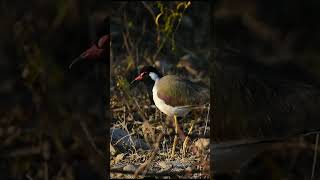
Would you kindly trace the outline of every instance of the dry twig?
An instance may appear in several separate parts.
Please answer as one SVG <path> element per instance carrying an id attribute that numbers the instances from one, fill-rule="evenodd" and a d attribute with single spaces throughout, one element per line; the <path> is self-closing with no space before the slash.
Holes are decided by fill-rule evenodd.
<path id="1" fill-rule="evenodd" d="M 134 174 L 134 180 L 139 174 L 139 173 L 145 170 L 147 170 L 147 169 L 152 161 L 155 157 L 159 150 L 159 148 L 160 142 L 164 135 L 162 132 L 158 137 L 153 150 L 150 158 L 142 164 L 140 166 L 136 171 Z"/>

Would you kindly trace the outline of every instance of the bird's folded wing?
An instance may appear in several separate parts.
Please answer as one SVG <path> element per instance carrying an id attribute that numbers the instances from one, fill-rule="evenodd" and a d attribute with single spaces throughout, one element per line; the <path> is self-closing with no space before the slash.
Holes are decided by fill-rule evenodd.
<path id="1" fill-rule="evenodd" d="M 167 75 L 159 80 L 158 92 L 157 93 L 158 97 L 162 99 L 166 104 L 173 106 L 197 106 L 205 104 L 209 102 L 209 91 L 205 88 L 201 87 L 198 85 L 190 81 L 181 78 L 177 76 L 175 76 Z"/>

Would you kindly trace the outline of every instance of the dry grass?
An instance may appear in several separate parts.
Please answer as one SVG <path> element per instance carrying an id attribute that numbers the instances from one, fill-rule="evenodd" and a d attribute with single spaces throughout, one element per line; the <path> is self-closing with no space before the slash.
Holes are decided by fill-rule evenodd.
<path id="1" fill-rule="evenodd" d="M 154 161 L 150 163 L 150 171 L 157 172 L 162 169 L 166 169 L 166 166 L 170 166 L 170 162 L 176 163 L 176 166 L 185 165 L 185 168 L 181 168 L 182 170 L 187 168 L 198 169 L 197 167 L 193 167 L 193 165 L 202 162 L 209 153 L 208 149 L 205 150 L 196 154 L 192 154 L 189 148 L 186 157 L 182 157 L 182 142 L 178 142 L 178 148 L 175 158 L 171 158 L 171 148 L 173 141 L 173 129 L 168 128 L 166 116 L 160 112 L 154 105 L 150 106 L 150 102 L 146 90 L 143 85 L 132 91 L 119 87 L 121 83 L 116 83 L 119 85 L 112 90 L 111 105 L 111 111 L 113 116 L 112 127 L 124 129 L 130 137 L 135 139 L 139 138 L 144 140 L 152 148 L 149 150 L 137 149 L 134 145 L 122 152 L 118 150 L 111 158 L 111 169 L 118 169 L 122 166 L 125 170 L 129 166 L 135 166 L 130 169 L 133 171 L 140 165 L 147 161 L 153 153 L 152 149 L 153 145 L 158 144 L 156 140 L 158 136 L 164 132 L 164 136 L 159 140 L 160 148 L 154 158 Z M 191 140 L 193 145 L 199 138 L 204 136 L 205 130 L 207 138 L 209 133 L 209 127 L 206 126 L 208 119 L 206 110 L 204 110 L 196 113 L 188 119 L 184 119 L 183 128 L 186 135 L 191 125 L 191 120 L 195 121 L 195 126 L 193 131 Z M 130 177 L 132 175 L 126 175 L 118 173 L 111 177 L 119 178 Z M 121 139 L 111 145 L 116 146 Z M 163 167 L 161 169 L 161 162 Z"/>

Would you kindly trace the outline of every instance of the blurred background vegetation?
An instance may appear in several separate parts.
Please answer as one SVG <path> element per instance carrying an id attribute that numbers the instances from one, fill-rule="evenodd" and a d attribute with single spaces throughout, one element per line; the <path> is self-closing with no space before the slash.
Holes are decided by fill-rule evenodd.
<path id="1" fill-rule="evenodd" d="M 1 76 L 0 87 L 0 124 L 1 155 L 0 168 L 0 179 L 104 179 L 105 175 L 106 147 L 105 143 L 107 129 L 106 124 L 106 86 L 107 81 L 106 64 L 101 62 L 79 62 L 70 71 L 67 66 L 86 49 L 90 47 L 96 33 L 93 27 L 98 26 L 109 14 L 111 8 L 107 1 L 83 1 L 65 0 L 51 1 L 47 0 L 17 1 L 4 1 L 0 3 L 0 20 L 2 24 L 0 31 L 0 72 Z M 106 24 L 102 31 L 107 34 L 108 28 Z"/>
<path id="2" fill-rule="evenodd" d="M 214 44 L 214 58 L 212 62 L 212 82 L 214 88 L 211 95 L 214 103 L 213 119 L 212 123 L 214 134 L 214 144 L 224 143 L 230 145 L 228 150 L 233 149 L 224 159 L 221 152 L 215 159 L 221 159 L 220 164 L 216 164 L 216 168 L 224 166 L 230 175 L 233 167 L 239 159 L 252 156 L 242 161 L 242 167 L 234 171 L 238 176 L 234 179 L 319 179 L 320 175 L 319 166 L 319 152 L 318 148 L 320 124 L 319 117 L 320 94 L 319 77 L 320 68 L 319 51 L 320 26 L 318 22 L 320 2 L 316 0 L 305 1 L 293 0 L 217 0 L 211 15 L 214 29 L 214 35 L 211 40 Z M 238 149 L 234 147 L 235 141 L 243 145 Z M 217 154 L 217 150 L 213 150 L 213 154 Z M 229 156 L 230 161 L 226 161 Z M 269 142 L 265 143 L 266 138 Z"/>

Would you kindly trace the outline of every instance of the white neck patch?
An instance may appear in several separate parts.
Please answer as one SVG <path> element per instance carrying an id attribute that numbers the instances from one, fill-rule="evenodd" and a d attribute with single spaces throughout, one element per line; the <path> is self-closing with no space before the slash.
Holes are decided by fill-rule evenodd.
<path id="1" fill-rule="evenodd" d="M 152 80 L 156 81 L 159 80 L 159 76 L 155 73 L 154 72 L 150 72 L 149 75 L 150 76 Z"/>

